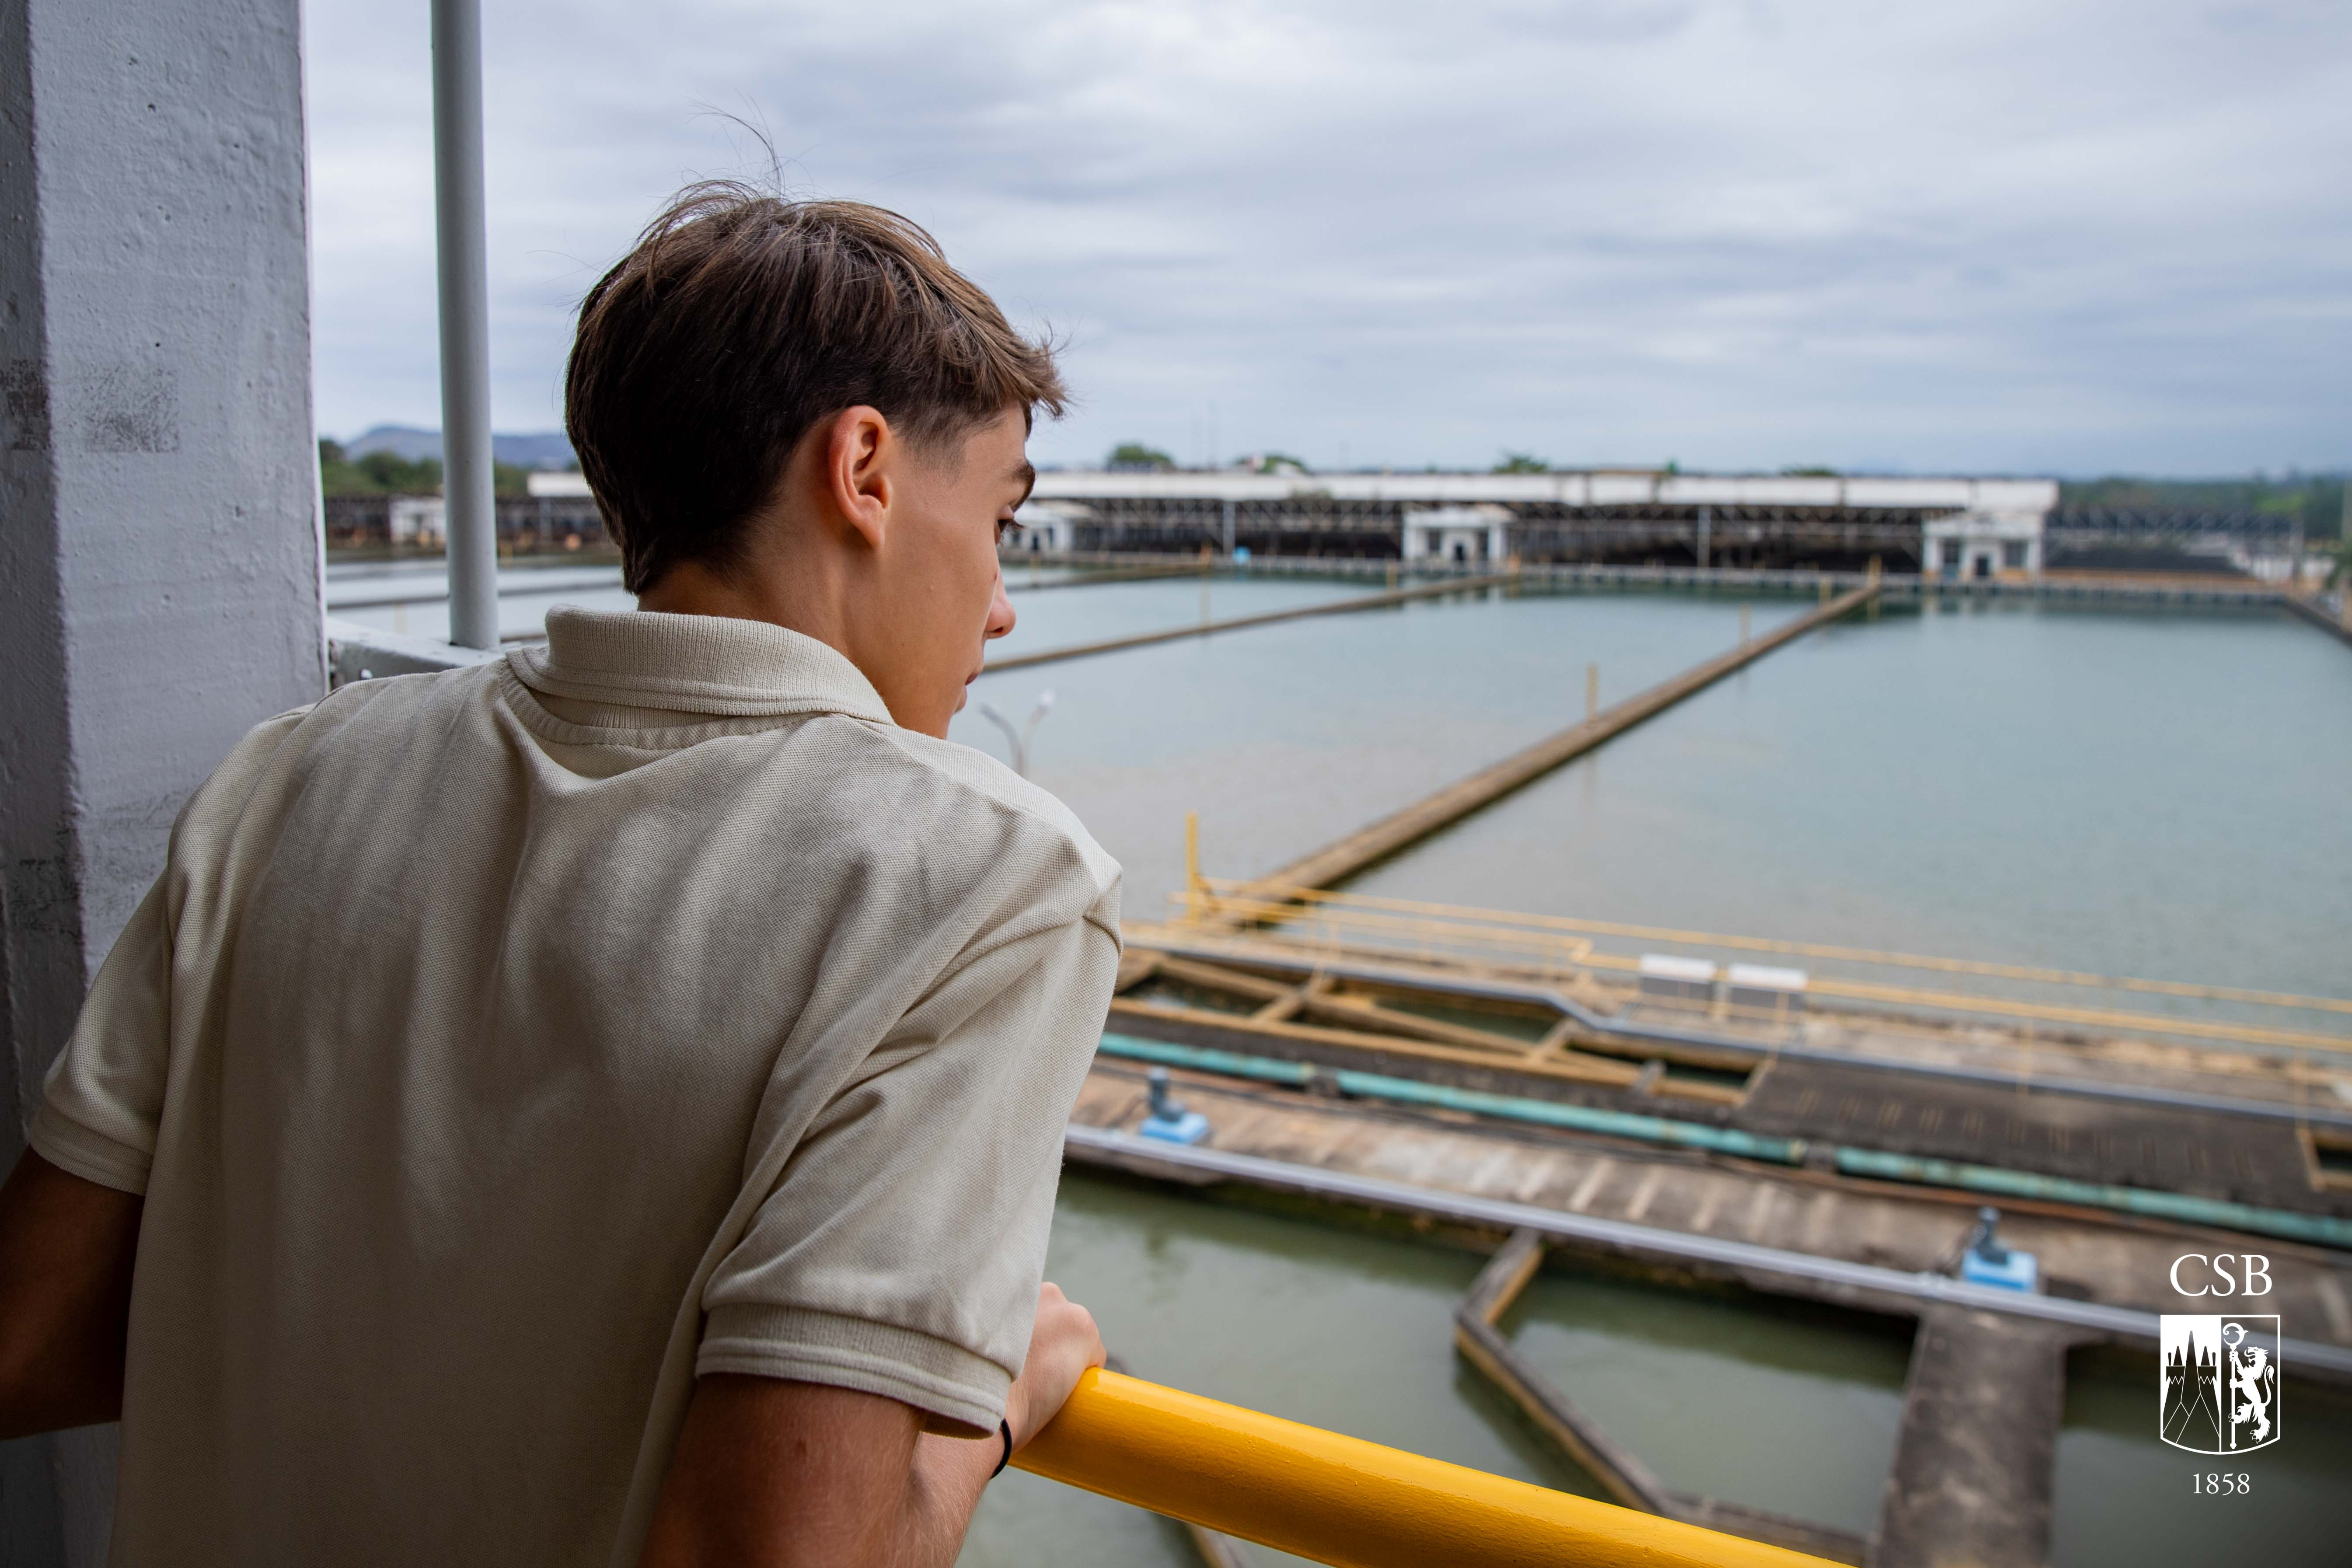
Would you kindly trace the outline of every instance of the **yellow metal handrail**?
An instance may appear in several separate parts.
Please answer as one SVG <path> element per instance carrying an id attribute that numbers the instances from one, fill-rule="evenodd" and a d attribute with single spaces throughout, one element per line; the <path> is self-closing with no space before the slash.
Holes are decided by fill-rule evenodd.
<path id="1" fill-rule="evenodd" d="M 1013 1458 L 1018 1468 L 1339 1568 L 1826 1568 L 1821 1559 L 1365 1442 L 1103 1370 L 1087 1373 L 1058 1416 Z"/>

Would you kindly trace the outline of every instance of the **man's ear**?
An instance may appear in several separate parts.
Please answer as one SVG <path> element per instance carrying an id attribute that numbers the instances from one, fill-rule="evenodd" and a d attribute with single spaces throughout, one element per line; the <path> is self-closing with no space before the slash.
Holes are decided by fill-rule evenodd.
<path id="1" fill-rule="evenodd" d="M 859 405 L 833 416 L 824 451 L 824 477 L 831 500 L 851 530 L 863 538 L 869 548 L 878 551 L 883 545 L 896 489 L 897 469 L 903 460 L 904 445 L 879 409 Z"/>

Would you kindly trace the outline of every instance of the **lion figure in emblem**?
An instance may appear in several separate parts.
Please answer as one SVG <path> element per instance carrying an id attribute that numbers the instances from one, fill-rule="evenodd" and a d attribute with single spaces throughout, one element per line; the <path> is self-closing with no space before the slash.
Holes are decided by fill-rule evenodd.
<path id="1" fill-rule="evenodd" d="M 2266 1398 L 2263 1386 L 2269 1363 L 2268 1352 L 2259 1346 L 2246 1344 L 2236 1348 L 2230 1357 L 2233 1402 L 2232 1424 L 2242 1423 L 2251 1416 L 2255 1423 L 2254 1439 L 2258 1443 L 2266 1439 L 2270 1432 Z"/>

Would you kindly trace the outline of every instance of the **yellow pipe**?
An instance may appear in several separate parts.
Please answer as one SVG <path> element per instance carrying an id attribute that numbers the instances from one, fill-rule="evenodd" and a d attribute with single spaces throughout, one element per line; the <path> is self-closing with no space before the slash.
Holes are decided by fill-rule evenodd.
<path id="1" fill-rule="evenodd" d="M 2147 1036 L 2163 1036 L 2311 1050 L 2336 1055 L 2352 1052 L 2352 1037 L 2126 1012 L 2007 1000 L 1994 996 L 1852 982 L 1814 975 L 1808 986 L 1812 994 L 1908 1006 L 1928 1007 L 2005 1018 L 2084 1025 Z M 1289 905 L 1267 899 L 1208 896 L 1221 912 L 1235 920 L 1295 921 L 1302 913 L 1331 927 L 1321 945 L 1339 952 L 1342 944 L 1341 923 L 1357 931 L 1392 930 L 1428 931 L 1409 918 L 1352 912 L 1338 921 L 1326 907 Z M 1559 939 L 1541 940 L 1533 934 L 1500 930 L 1488 934 L 1490 946 L 1524 948 L 1557 969 L 1564 965 L 1628 973 L 1637 972 L 1640 960 L 1631 955 L 1577 950 Z M 1138 924 L 1129 934 L 1148 942 L 1154 927 Z M 1436 959 L 1436 949 L 1424 939 L 1422 955 Z M 1235 885 L 1211 878 L 1205 885 L 1212 889 Z M 1466 934 L 1457 940 L 1465 947 L 1474 938 Z M 2299 1068 L 2288 1068 L 2289 1076 L 2300 1076 Z"/>
<path id="2" fill-rule="evenodd" d="M 2352 999 L 2115 976 L 2039 967 L 1936 957 L 1910 953 L 1562 917 L 1536 915 L 1310 889 L 1262 889 L 1273 909 L 1286 901 L 1344 910 L 1360 908 L 1423 914 L 1441 923 L 1573 931 L 1697 945 L 1708 945 L 2043 983 L 2244 1003 L 2290 1009 L 2352 1013 Z M 1206 879 L 1218 888 L 1239 888 L 1249 884 L 1239 879 Z"/>
<path id="3" fill-rule="evenodd" d="M 1201 871 L 1199 847 L 1199 814 L 1195 811 L 1186 813 L 1185 825 L 1186 885 L 1187 916 L 1189 920 L 1198 923 L 1202 914 L 1202 894 L 1205 884 Z"/>
<path id="4" fill-rule="evenodd" d="M 1913 987 L 1874 984 L 1814 977 L 1809 986 L 1813 994 L 1907 1005 L 1916 1005 L 2086 1026 L 2121 1031 L 2340 1053 L 2352 1049 L 2352 1041 L 2344 1037 L 2304 1031 L 2215 1023 L 2108 1009 L 2004 1001 L 1993 998 Z"/>
<path id="5" fill-rule="evenodd" d="M 1369 1443 L 1108 1372 L 1087 1373 L 1059 1415 L 1012 1460 L 1015 1467 L 1168 1516 L 1343 1568 L 1824 1568 L 1820 1559 Z"/>
<path id="6" fill-rule="evenodd" d="M 1815 975 L 1809 980 L 1808 991 L 1813 995 L 2104 1027 L 2129 1033 L 2218 1040 L 2244 1045 L 2276 1046 L 2336 1053 L 2352 1051 L 2352 1037 L 2217 1023 L 2110 1010 L 2011 1001 L 1969 994 L 1836 980 Z M 1581 961 L 1586 966 L 1627 973 L 1638 973 L 1639 960 L 1630 956 L 1595 952 Z"/>

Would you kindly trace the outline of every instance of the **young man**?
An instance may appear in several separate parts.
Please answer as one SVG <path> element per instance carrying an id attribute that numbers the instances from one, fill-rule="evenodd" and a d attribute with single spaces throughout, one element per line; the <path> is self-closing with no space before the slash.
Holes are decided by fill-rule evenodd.
<path id="1" fill-rule="evenodd" d="M 1103 1355 L 1090 1318 L 1040 1279 L 1065 1123 L 1101 1024 L 1118 955 L 1118 870 L 1058 802 L 943 735 L 990 639 L 1011 629 L 995 545 L 1034 478 L 1023 452 L 1033 410 L 1062 406 L 1056 370 L 910 223 L 876 209 L 712 187 L 684 198 L 587 297 L 568 376 L 567 421 L 641 611 L 554 613 L 548 646 L 462 672 L 365 682 L 257 728 L 185 807 L 163 873 L 105 963 L 0 1201 L 0 1435 L 121 1417 L 116 1563 L 949 1563 L 982 1487 Z"/>

